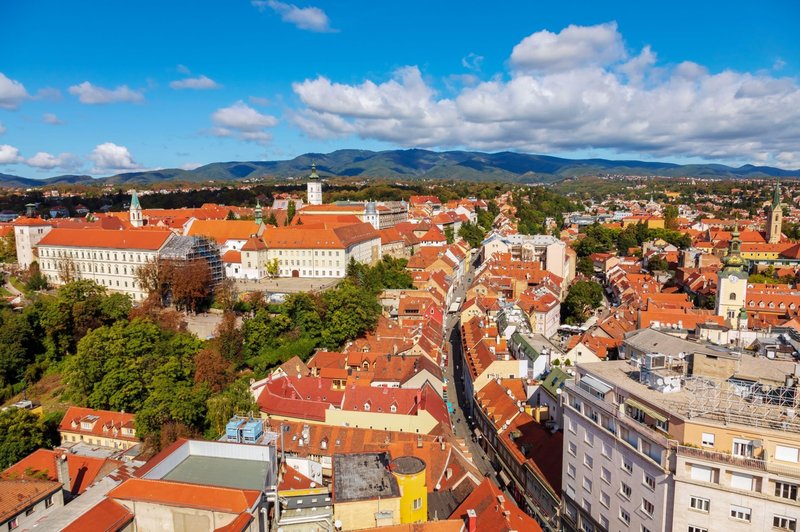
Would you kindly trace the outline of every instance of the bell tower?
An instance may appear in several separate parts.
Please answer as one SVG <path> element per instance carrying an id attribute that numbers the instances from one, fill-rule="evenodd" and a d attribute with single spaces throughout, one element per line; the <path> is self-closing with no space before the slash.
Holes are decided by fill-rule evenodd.
<path id="1" fill-rule="evenodd" d="M 130 222 L 133 227 L 142 227 L 144 224 L 142 209 L 138 197 L 137 192 L 134 190 L 132 194 L 131 199 L 129 211 L 129 216 Z"/>
<path id="2" fill-rule="evenodd" d="M 322 205 L 322 185 L 319 177 L 316 171 L 316 166 L 313 162 L 311 168 L 311 173 L 308 177 L 307 190 L 307 202 L 311 205 Z"/>
<path id="3" fill-rule="evenodd" d="M 781 241 L 782 231 L 782 213 L 780 185 L 777 182 L 774 191 L 773 200 L 768 210 L 768 214 L 766 232 L 767 241 L 771 244 L 778 243 Z"/>
<path id="4" fill-rule="evenodd" d="M 749 275 L 743 259 L 740 254 L 741 244 L 738 224 L 732 234 L 732 238 L 729 245 L 728 253 L 723 260 L 724 267 L 717 273 L 716 315 L 724 317 L 727 324 L 736 330 L 742 324 L 741 313 L 746 309 L 746 295 Z"/>

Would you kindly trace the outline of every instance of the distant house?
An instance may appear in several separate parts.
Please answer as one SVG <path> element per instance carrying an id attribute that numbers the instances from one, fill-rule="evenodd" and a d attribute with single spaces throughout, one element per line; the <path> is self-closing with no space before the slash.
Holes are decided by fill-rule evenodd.
<path id="1" fill-rule="evenodd" d="M 89 445 L 122 450 L 128 449 L 139 443 L 136 433 L 135 424 L 135 418 L 133 414 L 77 407 L 72 406 L 68 409 L 59 427 L 62 445 L 71 446 L 77 443 L 83 442 Z"/>

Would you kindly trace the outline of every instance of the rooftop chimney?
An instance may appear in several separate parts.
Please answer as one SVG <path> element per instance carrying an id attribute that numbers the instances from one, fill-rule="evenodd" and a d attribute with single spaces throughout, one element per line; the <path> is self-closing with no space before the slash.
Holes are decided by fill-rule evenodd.
<path id="1" fill-rule="evenodd" d="M 467 509 L 467 532 L 477 532 L 477 515 L 475 509 Z"/>
<path id="2" fill-rule="evenodd" d="M 65 453 L 57 457 L 56 461 L 57 471 L 57 478 L 58 482 L 62 484 L 63 488 L 67 493 L 67 494 L 72 495 L 71 490 L 71 483 L 69 471 L 67 458 L 67 454 Z"/>

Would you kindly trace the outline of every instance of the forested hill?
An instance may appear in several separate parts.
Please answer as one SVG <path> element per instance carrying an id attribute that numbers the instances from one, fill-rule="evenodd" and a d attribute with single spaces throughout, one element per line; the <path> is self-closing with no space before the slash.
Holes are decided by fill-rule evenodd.
<path id="1" fill-rule="evenodd" d="M 307 175 L 312 162 L 316 163 L 320 176 L 340 176 L 366 178 L 412 179 L 450 179 L 480 181 L 526 182 L 552 182 L 568 177 L 587 175 L 647 175 L 669 177 L 685 176 L 722 179 L 770 177 L 800 177 L 800 170 L 784 170 L 772 167 L 748 165 L 733 167 L 717 164 L 702 164 L 680 165 L 672 163 L 598 159 L 570 159 L 548 156 L 508 152 L 488 153 L 468 151 L 450 151 L 440 152 L 418 149 L 381 151 L 355 150 L 339 150 L 327 154 L 308 153 L 290 160 L 211 163 L 192 170 L 166 169 L 123 173 L 100 179 L 114 184 L 153 183 L 164 181 L 231 181 L 252 178 L 275 178 L 300 177 Z M 43 181 L 0 173 L 0 186 L 27 187 L 42 183 L 91 181 L 89 176 L 54 176 Z"/>

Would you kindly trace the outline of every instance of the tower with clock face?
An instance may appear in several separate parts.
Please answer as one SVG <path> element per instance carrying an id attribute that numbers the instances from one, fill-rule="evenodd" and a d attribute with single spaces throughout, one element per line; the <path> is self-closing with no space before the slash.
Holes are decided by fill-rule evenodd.
<path id="1" fill-rule="evenodd" d="M 740 314 L 742 310 L 746 308 L 746 297 L 748 282 L 748 273 L 744 260 L 740 254 L 740 244 L 738 227 L 733 231 L 728 253 L 723 260 L 724 266 L 719 272 L 717 281 L 716 314 L 725 318 L 727 324 L 737 330 L 741 324 Z"/>

